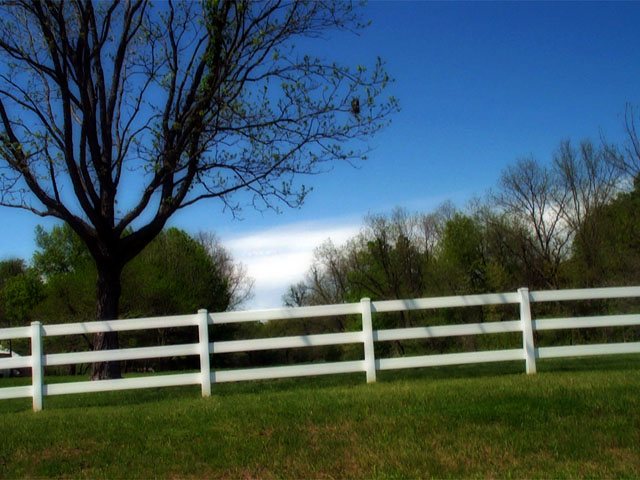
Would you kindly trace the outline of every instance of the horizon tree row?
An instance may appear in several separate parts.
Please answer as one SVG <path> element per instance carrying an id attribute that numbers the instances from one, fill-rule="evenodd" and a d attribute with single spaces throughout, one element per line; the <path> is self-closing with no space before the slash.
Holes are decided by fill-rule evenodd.
<path id="1" fill-rule="evenodd" d="M 368 215 L 360 233 L 338 247 L 329 239 L 315 250 L 312 263 L 303 280 L 290 286 L 282 298 L 286 306 L 299 306 L 356 302 L 365 296 L 375 300 L 386 300 L 510 291 L 523 287 L 533 290 L 629 285 L 637 285 L 640 280 L 640 175 L 632 178 L 622 166 L 640 162 L 625 157 L 623 150 L 603 142 L 599 147 L 585 139 L 577 147 L 563 140 L 550 162 L 545 164 L 532 158 L 521 159 L 504 169 L 497 187 L 462 210 L 447 201 L 431 213 L 411 213 L 398 207 L 389 215 Z M 400 328 L 416 326 L 518 319 L 517 311 L 508 305 L 472 308 L 374 315 L 374 328 Z M 462 351 L 478 347 L 477 342 L 495 341 L 494 348 L 506 348 L 506 335 L 500 340 L 469 338 L 432 340 L 426 343 L 398 342 L 383 347 L 394 354 L 403 355 L 407 350 Z M 535 305 L 536 316 L 601 314 L 618 307 L 612 303 L 592 301 L 580 306 Z M 361 328 L 357 318 L 350 323 L 342 316 L 330 323 L 307 322 L 296 334 L 312 334 Z M 598 340 L 587 330 L 538 334 L 544 342 L 563 344 Z M 599 337 L 636 338 L 639 334 L 637 327 L 594 334 Z M 283 324 L 272 329 L 285 331 L 293 328 Z"/>

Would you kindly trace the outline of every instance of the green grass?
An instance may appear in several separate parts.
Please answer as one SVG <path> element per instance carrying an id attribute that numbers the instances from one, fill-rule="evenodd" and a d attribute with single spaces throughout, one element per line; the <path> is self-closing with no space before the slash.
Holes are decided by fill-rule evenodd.
<path id="1" fill-rule="evenodd" d="M 282 478 L 551 477 L 640 477 L 640 355 L 538 362 L 539 374 L 532 376 L 523 375 L 524 362 L 380 372 L 377 384 L 364 384 L 364 374 L 214 385 L 212 398 L 199 398 L 199 388 L 188 387 L 45 397 L 45 411 L 33 413 L 29 399 L 0 401 L 0 477 L 143 478 L 162 477 Z"/>

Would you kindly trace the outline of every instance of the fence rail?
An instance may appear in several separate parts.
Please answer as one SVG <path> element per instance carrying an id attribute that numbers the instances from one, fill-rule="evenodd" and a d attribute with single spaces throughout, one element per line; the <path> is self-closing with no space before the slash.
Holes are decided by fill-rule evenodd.
<path id="1" fill-rule="evenodd" d="M 640 314 L 611 315 L 546 319 L 532 319 L 530 303 L 640 297 L 640 287 L 604 288 L 530 292 L 525 288 L 506 293 L 372 302 L 368 299 L 346 304 L 235 312 L 211 313 L 201 309 L 197 314 L 175 316 L 51 325 L 35 322 L 26 327 L 0 329 L 0 340 L 31 338 L 31 356 L 0 358 L 0 371 L 21 368 L 32 368 L 32 385 L 0 388 L 0 399 L 32 397 L 34 411 L 43 409 L 43 396 L 116 390 L 188 385 L 201 385 L 203 397 L 211 395 L 211 383 L 357 372 L 366 372 L 367 383 L 376 381 L 376 371 L 421 367 L 520 360 L 525 360 L 526 372 L 531 374 L 536 372 L 536 359 L 628 353 L 640 353 L 640 342 L 544 347 L 535 347 L 533 332 L 549 330 L 640 325 Z M 44 384 L 44 366 L 170 357 L 200 356 L 200 373 L 157 375 L 137 378 L 50 384 Z M 84 334 L 113 331 L 143 330 L 174 327 L 198 327 L 199 343 L 114 350 L 48 354 L 43 353 L 42 337 Z M 336 345 L 363 344 L 364 360 L 212 371 L 210 365 L 210 354 Z M 361 315 L 362 331 L 227 341 L 209 341 L 209 326 L 243 322 L 326 317 L 341 315 Z M 520 319 L 511 321 L 372 330 L 372 316 L 377 313 L 509 304 L 520 306 Z M 424 339 L 455 336 L 493 334 L 506 332 L 522 332 L 522 348 L 512 349 L 375 359 L 374 342 Z"/>

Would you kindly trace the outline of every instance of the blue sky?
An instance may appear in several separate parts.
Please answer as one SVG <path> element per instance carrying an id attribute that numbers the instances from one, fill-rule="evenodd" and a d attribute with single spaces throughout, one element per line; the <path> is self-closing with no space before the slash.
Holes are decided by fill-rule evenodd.
<path id="1" fill-rule="evenodd" d="M 374 150 L 358 169 L 338 164 L 330 173 L 304 180 L 315 189 L 302 209 L 261 213 L 245 208 L 242 221 L 233 220 L 214 202 L 194 206 L 178 214 L 170 223 L 195 234 L 198 230 L 216 231 L 237 258 L 245 263 L 256 280 L 256 298 L 247 307 L 279 307 L 286 286 L 299 279 L 309 264 L 312 249 L 329 236 L 339 243 L 355 233 L 366 213 L 384 213 L 399 205 L 414 211 L 430 211 L 447 198 L 459 205 L 495 186 L 503 167 L 528 154 L 547 161 L 562 139 L 597 139 L 602 132 L 612 141 L 623 140 L 621 117 L 626 102 L 640 104 L 640 28 L 640 3 L 605 2 L 483 3 L 382 2 L 373 0 L 362 12 L 373 24 L 357 37 L 341 33 L 320 41 L 317 47 L 332 59 L 355 64 L 373 64 L 377 55 L 383 58 L 395 80 L 389 92 L 398 97 L 402 108 L 389 127 L 370 142 Z M 49 227 L 54 221 L 0 207 L 0 259 L 12 256 L 29 258 L 34 248 L 33 230 L 37 223 Z"/>

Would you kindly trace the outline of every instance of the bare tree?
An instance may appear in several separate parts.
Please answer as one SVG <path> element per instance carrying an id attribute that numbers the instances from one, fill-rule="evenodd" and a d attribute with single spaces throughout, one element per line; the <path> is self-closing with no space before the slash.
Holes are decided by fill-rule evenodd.
<path id="1" fill-rule="evenodd" d="M 200 232 L 197 236 L 198 242 L 203 245 L 211 257 L 218 270 L 219 277 L 226 279 L 229 283 L 228 287 L 230 295 L 228 309 L 233 310 L 239 308 L 245 302 L 249 300 L 253 297 L 253 287 L 256 280 L 248 275 L 246 265 L 240 262 L 236 262 L 229 251 L 223 246 L 220 240 L 214 233 L 208 232 Z"/>
<path id="2" fill-rule="evenodd" d="M 606 147 L 596 148 L 591 141 L 586 140 L 581 142 L 578 149 L 573 148 L 569 140 L 562 142 L 554 158 L 554 170 L 558 176 L 561 187 L 566 193 L 566 200 L 563 205 L 562 216 L 572 231 L 577 231 L 587 218 L 615 198 L 620 189 L 620 181 L 619 171 L 607 160 Z"/>
<path id="3" fill-rule="evenodd" d="M 633 179 L 640 179 L 640 137 L 638 131 L 638 122 L 640 119 L 639 110 L 632 104 L 628 102 L 625 106 L 624 119 L 624 128 L 626 135 L 626 141 L 621 149 L 616 144 L 609 144 L 603 139 L 608 161 L 620 170 Z"/>
<path id="4" fill-rule="evenodd" d="M 310 305 L 309 300 L 309 292 L 310 288 L 303 280 L 297 283 L 290 286 L 287 291 L 282 297 L 283 304 L 287 307 L 297 307 Z"/>
<path id="5" fill-rule="evenodd" d="M 290 286 L 282 297 L 284 305 L 290 307 L 333 304 L 342 303 L 347 300 L 349 267 L 347 261 L 349 244 L 337 248 L 329 238 L 314 250 L 312 263 L 303 280 Z M 318 333 L 326 331 L 342 331 L 346 330 L 345 319 L 342 315 L 326 318 L 324 322 L 305 321 L 301 324 L 306 334 Z"/>
<path id="6" fill-rule="evenodd" d="M 568 255 L 572 233 L 563 218 L 567 202 L 567 192 L 562 186 L 555 172 L 532 158 L 519 159 L 515 165 L 507 167 L 502 173 L 498 193 L 493 195 L 494 202 L 501 207 L 512 223 L 521 223 L 527 241 L 537 253 L 540 262 L 533 265 L 548 285 L 555 289 L 558 285 L 558 273 L 561 262 Z"/>
<path id="7" fill-rule="evenodd" d="M 457 209 L 451 201 L 446 201 L 438 206 L 435 211 L 427 214 L 415 215 L 415 221 L 419 232 L 416 236 L 415 243 L 423 253 L 428 261 L 432 261 L 436 258 L 446 223 L 454 217 Z"/>
<path id="8" fill-rule="evenodd" d="M 0 53 L 4 66 L 0 72 L 0 204 L 63 220 L 84 240 L 98 268 L 97 319 L 118 318 L 122 268 L 160 232 L 172 214 L 199 201 L 215 198 L 234 213 L 242 204 L 233 194 L 248 191 L 249 203 L 258 208 L 277 208 L 279 204 L 299 206 L 308 191 L 297 179 L 298 175 L 322 172 L 325 162 L 360 158 L 362 152 L 344 149 L 345 142 L 374 134 L 397 107 L 394 98 L 378 101 L 389 79 L 380 60 L 373 68 L 351 68 L 298 52 L 293 43 L 322 36 L 331 29 L 358 29 L 358 16 L 351 3 L 340 2 L 219 0 L 158 2 L 155 6 L 144 0 L 122 2 L 1 0 Z M 95 364 L 92 378 L 119 377 L 119 363 Z M 95 349 L 118 348 L 116 333 L 97 334 L 94 344 Z M 352 115 L 352 98 L 361 98 L 359 115 Z"/>
<path id="9" fill-rule="evenodd" d="M 592 286 L 602 278 L 595 267 L 600 263 L 601 248 L 604 237 L 610 233 L 603 230 L 602 218 L 605 213 L 605 207 L 615 199 L 623 184 L 622 177 L 626 174 L 612 159 L 611 146 L 604 144 L 597 148 L 591 141 L 586 140 L 581 142 L 578 148 L 574 148 L 569 141 L 562 142 L 554 158 L 554 168 L 567 195 L 567 199 L 562 215 L 572 235 L 572 246 L 579 245 L 579 256 L 583 263 L 580 277 L 583 285 Z M 572 253 L 577 254 L 576 247 Z"/>
<path id="10" fill-rule="evenodd" d="M 532 159 L 521 160 L 503 171 L 499 193 L 493 197 L 509 216 L 510 230 L 515 233 L 519 223 L 524 239 L 531 238 L 530 245 L 536 253 L 537 261 L 531 262 L 531 258 L 525 263 L 537 270 L 551 287 L 558 287 L 560 263 L 569 256 L 576 235 L 581 236 L 580 241 L 587 259 L 597 251 L 597 237 L 603 233 L 593 230 L 599 223 L 594 220 L 600 211 L 615 198 L 621 187 L 621 169 L 611 161 L 611 147 L 604 143 L 597 148 L 590 140 L 583 140 L 576 149 L 569 140 L 561 142 L 550 166 L 545 166 Z M 522 248 L 523 256 L 530 249 Z M 514 245 L 525 243 L 510 241 Z"/>
<path id="11" fill-rule="evenodd" d="M 290 287 L 285 298 L 285 305 L 317 305 L 341 303 L 345 301 L 348 290 L 348 281 L 347 277 L 349 270 L 348 260 L 349 244 L 337 247 L 329 238 L 314 250 L 312 263 L 305 277 L 304 281 Z"/>

